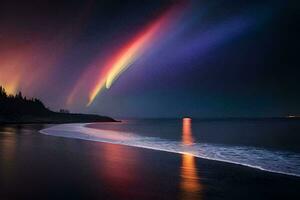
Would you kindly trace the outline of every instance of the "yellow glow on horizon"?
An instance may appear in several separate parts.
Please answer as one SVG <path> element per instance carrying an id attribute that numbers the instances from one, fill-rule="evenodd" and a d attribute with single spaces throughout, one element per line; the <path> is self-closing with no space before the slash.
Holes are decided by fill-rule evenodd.
<path id="1" fill-rule="evenodd" d="M 0 85 L 3 86 L 5 90 L 8 95 L 15 95 L 17 92 L 18 86 L 17 82 L 13 82 L 9 84 L 5 84 L 1 85 L 3 84 Z"/>
<path id="2" fill-rule="evenodd" d="M 19 86 L 19 77 L 17 73 L 3 73 L 3 76 L 1 73 L 0 78 L 0 86 L 2 86 L 5 90 L 8 95 L 12 95 L 16 94 Z"/>

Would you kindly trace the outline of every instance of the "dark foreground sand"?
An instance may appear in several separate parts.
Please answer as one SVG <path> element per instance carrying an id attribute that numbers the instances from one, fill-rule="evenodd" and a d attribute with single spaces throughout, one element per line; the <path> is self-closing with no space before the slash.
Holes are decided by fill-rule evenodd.
<path id="1" fill-rule="evenodd" d="M 41 129 L 44 125 L 0 125 L 0 199 L 135 199 L 276 199 L 300 199 L 300 178 L 271 173 L 236 165 L 200 159 L 187 155 L 181 155 L 118 145 L 48 136 L 40 134 L 37 130 Z"/>

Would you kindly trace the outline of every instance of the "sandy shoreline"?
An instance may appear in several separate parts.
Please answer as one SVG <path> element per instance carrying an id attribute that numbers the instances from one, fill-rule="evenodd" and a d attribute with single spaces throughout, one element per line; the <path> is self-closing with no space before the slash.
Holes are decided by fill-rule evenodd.
<path id="1" fill-rule="evenodd" d="M 128 146 L 68 138 L 48 136 L 37 132 L 45 127 L 38 125 L 10 125 L 5 127 L 0 127 L 0 155 L 1 161 L 0 170 L 1 174 L 0 185 L 0 194 L 3 199 L 247 199 L 272 199 L 276 198 L 291 199 L 299 199 L 300 179 L 296 177 L 281 175 L 232 164 L 191 157 L 183 155 Z"/>

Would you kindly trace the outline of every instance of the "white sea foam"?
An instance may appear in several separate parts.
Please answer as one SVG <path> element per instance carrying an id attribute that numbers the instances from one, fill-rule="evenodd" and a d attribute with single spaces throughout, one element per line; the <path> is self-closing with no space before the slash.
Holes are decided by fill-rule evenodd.
<path id="1" fill-rule="evenodd" d="M 163 151 L 183 154 L 186 153 L 194 155 L 196 157 L 225 162 L 237 164 L 254 168 L 271 172 L 278 173 L 300 177 L 300 155 L 294 152 L 282 151 L 273 151 L 260 148 L 245 146 L 230 146 L 202 143 L 196 143 L 190 146 L 182 145 L 182 142 L 167 140 L 155 137 L 146 137 L 131 133 L 106 130 L 102 130 L 85 127 L 86 124 L 63 124 L 44 129 L 39 132 L 48 135 L 61 137 L 74 138 L 102 142 L 131 146 L 150 149 Z"/>

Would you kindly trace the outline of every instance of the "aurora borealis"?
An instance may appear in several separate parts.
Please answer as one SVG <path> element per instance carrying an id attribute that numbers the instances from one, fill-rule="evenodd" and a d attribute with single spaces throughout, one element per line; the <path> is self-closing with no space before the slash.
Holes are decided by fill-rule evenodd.
<path id="1" fill-rule="evenodd" d="M 104 77 L 100 77 L 96 85 L 92 90 L 91 95 L 90 93 L 88 105 L 90 105 L 97 95 L 105 83 L 106 88 L 109 89 L 113 83 L 122 72 L 126 70 L 130 65 L 134 63 L 137 58 L 143 54 L 151 44 L 155 42 L 155 38 L 158 34 L 160 32 L 167 26 L 170 20 L 169 18 L 175 18 L 176 14 L 181 14 L 178 12 L 174 12 L 179 8 L 172 8 L 174 7 L 168 9 L 165 13 L 148 26 L 131 42 L 122 49 L 119 54 L 117 54 L 116 58 L 105 66 L 103 67 L 104 69 L 108 67 L 107 74 L 104 73 Z"/>
<path id="2" fill-rule="evenodd" d="M 174 117 L 180 115 L 188 115 L 200 117 L 239 116 L 278 116 L 300 112 L 298 88 L 296 78 L 299 63 L 295 56 L 296 48 L 296 7 L 294 1 L 254 1 L 250 2 L 169 0 L 159 1 L 78 1 L 71 4 L 67 1 L 32 1 L 27 2 L 3 1 L 0 5 L 0 82 L 11 94 L 20 90 L 26 95 L 40 98 L 53 109 L 66 108 L 76 112 L 88 112 L 105 114 L 120 117 Z"/>

